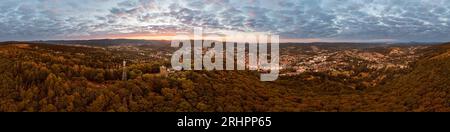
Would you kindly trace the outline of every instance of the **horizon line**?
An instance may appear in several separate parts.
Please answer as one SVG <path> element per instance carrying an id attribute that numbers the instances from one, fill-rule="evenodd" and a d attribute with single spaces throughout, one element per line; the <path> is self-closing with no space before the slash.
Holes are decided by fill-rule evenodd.
<path id="1" fill-rule="evenodd" d="M 338 40 L 334 41 L 330 40 L 322 41 L 306 41 L 308 42 L 302 41 L 296 41 L 298 42 L 292 41 L 286 41 L 282 42 L 280 38 L 280 43 L 288 44 L 291 43 L 337 43 L 388 43 L 392 44 L 399 43 L 447 43 L 450 41 L 350 41 Z M 150 41 L 171 41 L 173 40 L 159 39 L 139 39 L 121 38 L 100 38 L 96 39 L 56 39 L 36 40 L 14 40 L 0 41 L 0 43 L 11 42 L 39 42 L 58 41 L 86 41 L 105 40 L 131 40 Z M 210 39 L 201 39 L 204 41 Z M 195 41 L 194 39 L 190 39 L 191 41 Z"/>

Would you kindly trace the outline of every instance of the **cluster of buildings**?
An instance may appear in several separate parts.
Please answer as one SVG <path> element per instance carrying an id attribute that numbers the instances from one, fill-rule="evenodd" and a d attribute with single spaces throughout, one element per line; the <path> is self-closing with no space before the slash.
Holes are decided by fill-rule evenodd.
<path id="1" fill-rule="evenodd" d="M 364 68 L 370 70 L 395 69 L 405 69 L 409 67 L 410 63 L 416 60 L 421 54 L 416 54 L 418 50 L 426 48 L 425 46 L 412 46 L 414 47 L 396 48 L 386 48 L 381 51 L 375 51 L 359 49 L 352 49 L 329 51 L 331 50 L 322 50 L 315 48 L 314 51 L 305 52 L 302 54 L 295 54 L 291 53 L 282 55 L 280 63 L 283 68 L 282 76 L 288 76 L 297 75 L 306 72 L 321 72 L 344 71 L 348 71 L 352 72 L 358 68 Z"/>

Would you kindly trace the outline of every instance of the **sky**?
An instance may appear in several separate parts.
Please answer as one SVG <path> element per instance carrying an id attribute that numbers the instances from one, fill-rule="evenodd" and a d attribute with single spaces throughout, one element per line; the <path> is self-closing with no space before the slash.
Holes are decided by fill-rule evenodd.
<path id="1" fill-rule="evenodd" d="M 141 39 L 169 39 L 178 33 L 191 33 L 195 27 L 203 27 L 208 34 L 222 34 L 232 32 L 266 32 L 280 35 L 281 41 L 298 42 L 341 41 L 357 42 L 400 41 L 404 42 L 415 41 L 437 42 L 450 41 L 450 0 L 0 0 L 0 41 L 20 40 L 93 39 L 116 38 Z"/>

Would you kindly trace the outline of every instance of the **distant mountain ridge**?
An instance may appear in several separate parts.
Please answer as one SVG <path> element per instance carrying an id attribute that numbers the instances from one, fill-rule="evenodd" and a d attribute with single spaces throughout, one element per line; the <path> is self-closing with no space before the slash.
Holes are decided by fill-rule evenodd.
<path id="1" fill-rule="evenodd" d="M 108 46 L 129 45 L 135 45 L 156 44 L 170 44 L 171 40 L 153 40 L 133 39 L 94 39 L 90 40 L 49 40 L 35 41 L 31 41 L 29 42 L 37 43 L 58 44 L 77 44 L 81 45 L 100 46 Z M 442 44 L 438 42 L 402 42 L 394 43 L 372 42 L 363 43 L 353 42 L 322 42 L 300 43 L 295 43 L 289 42 L 287 43 L 279 43 L 284 45 L 285 46 L 294 45 L 310 45 L 323 46 L 336 45 L 357 46 L 366 46 L 370 47 L 372 45 L 402 45 L 406 44 L 411 45 L 417 45 Z M 360 44 L 365 44 L 363 45 Z"/>
<path id="2" fill-rule="evenodd" d="M 117 46 L 122 45 L 120 46 L 127 45 L 138 45 L 157 44 L 170 44 L 170 41 L 162 40 L 147 40 L 129 39 L 96 39 L 92 40 L 58 40 L 38 41 L 32 41 L 30 42 L 39 43 L 57 44 L 74 45 L 76 44 L 80 45 L 99 46 Z"/>

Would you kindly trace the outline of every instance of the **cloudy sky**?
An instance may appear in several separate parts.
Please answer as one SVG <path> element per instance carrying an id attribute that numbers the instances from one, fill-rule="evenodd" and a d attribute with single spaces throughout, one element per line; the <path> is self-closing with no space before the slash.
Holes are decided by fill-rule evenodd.
<path id="1" fill-rule="evenodd" d="M 208 32 L 219 34 L 232 31 L 241 32 L 268 32 L 280 35 L 283 41 L 300 41 L 304 42 L 313 41 L 450 41 L 450 0 L 0 0 L 0 41 L 17 40 L 77 39 L 121 38 L 142 39 L 167 39 L 179 32 L 192 32 L 194 27 L 209 28 Z"/>

